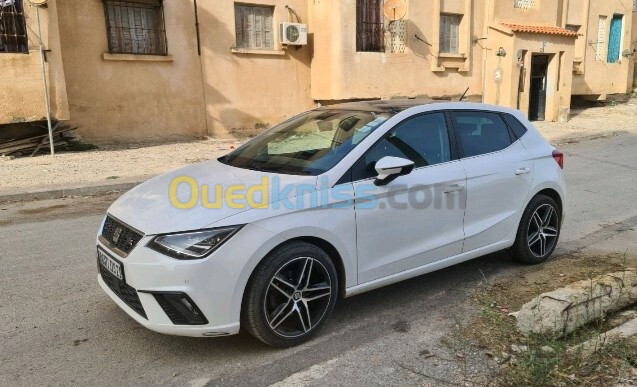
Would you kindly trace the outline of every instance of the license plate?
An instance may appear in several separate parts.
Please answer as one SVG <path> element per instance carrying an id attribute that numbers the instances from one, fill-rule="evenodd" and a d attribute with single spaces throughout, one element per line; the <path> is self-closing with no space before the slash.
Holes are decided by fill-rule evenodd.
<path id="1" fill-rule="evenodd" d="M 124 272 L 122 263 L 121 263 L 108 255 L 100 249 L 98 247 L 97 252 L 98 261 L 102 268 L 106 270 L 121 281 L 124 281 Z"/>

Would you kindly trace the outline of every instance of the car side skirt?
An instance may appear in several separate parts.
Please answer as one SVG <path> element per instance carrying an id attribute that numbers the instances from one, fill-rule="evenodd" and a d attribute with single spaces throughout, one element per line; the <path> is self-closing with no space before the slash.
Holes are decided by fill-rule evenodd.
<path id="1" fill-rule="evenodd" d="M 495 252 L 508 248 L 513 244 L 513 240 L 505 240 L 451 257 L 424 265 L 408 270 L 375 280 L 348 288 L 345 290 L 345 297 L 349 297 L 379 288 L 408 279 L 426 274 L 489 254 Z"/>

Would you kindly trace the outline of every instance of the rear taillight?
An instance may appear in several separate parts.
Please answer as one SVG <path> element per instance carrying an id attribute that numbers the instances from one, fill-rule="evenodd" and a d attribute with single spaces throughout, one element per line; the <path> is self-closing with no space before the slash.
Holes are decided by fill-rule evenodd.
<path id="1" fill-rule="evenodd" d="M 552 152 L 552 156 L 557 163 L 560 167 L 562 170 L 564 167 L 564 154 L 557 150 L 555 150 Z"/>

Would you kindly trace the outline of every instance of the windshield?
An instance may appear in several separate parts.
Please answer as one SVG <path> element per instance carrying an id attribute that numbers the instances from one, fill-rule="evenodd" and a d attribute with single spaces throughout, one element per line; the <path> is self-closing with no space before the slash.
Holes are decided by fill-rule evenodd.
<path id="1" fill-rule="evenodd" d="M 330 170 L 364 139 L 392 115 L 385 113 L 376 113 L 361 111 L 331 110 L 318 110 L 304 113 L 280 124 L 251 140 L 219 160 L 226 164 L 237 167 L 275 173 L 316 176 Z"/>

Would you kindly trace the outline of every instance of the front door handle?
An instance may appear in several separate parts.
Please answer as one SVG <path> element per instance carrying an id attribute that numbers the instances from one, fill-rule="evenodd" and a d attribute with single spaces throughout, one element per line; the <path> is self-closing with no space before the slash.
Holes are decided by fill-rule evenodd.
<path id="1" fill-rule="evenodd" d="M 530 173 L 531 169 L 526 167 L 522 168 L 520 168 L 515 171 L 516 176 L 517 175 L 521 175 Z"/>
<path id="2" fill-rule="evenodd" d="M 445 193 L 449 193 L 461 191 L 465 188 L 464 187 L 462 184 L 453 184 L 445 187 L 443 192 Z"/>

